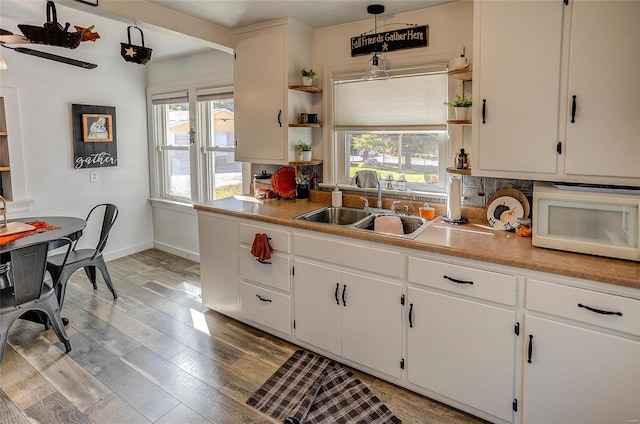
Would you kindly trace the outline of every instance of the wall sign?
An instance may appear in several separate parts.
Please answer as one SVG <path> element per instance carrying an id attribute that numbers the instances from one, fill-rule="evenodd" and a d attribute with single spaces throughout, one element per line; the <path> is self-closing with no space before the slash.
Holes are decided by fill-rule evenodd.
<path id="1" fill-rule="evenodd" d="M 428 46 L 428 25 L 420 26 L 373 34 L 363 34 L 359 36 L 351 38 L 351 56 L 366 55 L 375 52 L 387 52 Z"/>
<path id="2" fill-rule="evenodd" d="M 72 115 L 74 158 L 74 168 L 76 169 L 117 166 L 116 118 L 115 107 L 72 104 Z"/>

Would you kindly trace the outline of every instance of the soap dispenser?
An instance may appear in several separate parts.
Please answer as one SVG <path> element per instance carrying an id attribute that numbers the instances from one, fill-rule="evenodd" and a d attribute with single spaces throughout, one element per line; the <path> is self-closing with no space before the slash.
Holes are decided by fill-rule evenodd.
<path id="1" fill-rule="evenodd" d="M 342 207 L 342 193 L 339 189 L 337 184 L 336 183 L 334 191 L 332 193 L 332 207 Z"/>

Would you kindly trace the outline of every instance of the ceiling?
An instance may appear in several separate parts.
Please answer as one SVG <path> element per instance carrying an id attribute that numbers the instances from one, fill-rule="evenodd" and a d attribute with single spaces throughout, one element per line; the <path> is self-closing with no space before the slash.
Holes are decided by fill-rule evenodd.
<path id="1" fill-rule="evenodd" d="M 366 19 L 371 16 L 367 12 L 367 6 L 371 4 L 383 4 L 386 10 L 382 16 L 388 16 L 450 2 L 455 0 L 389 0 L 381 1 L 371 0 L 367 1 L 359 0 L 211 0 L 148 0 L 153 3 L 233 29 L 283 17 L 291 17 L 314 28 L 329 26 Z"/>
<path id="2" fill-rule="evenodd" d="M 366 9 L 369 4 L 383 4 L 387 10 L 379 17 L 383 19 L 398 13 L 425 8 L 456 0 L 387 0 L 383 2 L 355 0 L 161 0 L 147 0 L 153 3 L 233 29 L 283 17 L 291 17 L 315 28 L 324 27 L 371 18 Z M 127 23 L 85 12 L 91 8 L 82 10 L 66 7 L 65 2 L 58 2 L 57 9 L 58 21 L 86 27 L 93 25 L 100 34 L 100 39 L 95 42 L 84 42 L 78 49 L 70 51 L 59 47 L 31 45 L 39 50 L 75 58 L 82 58 L 84 52 L 119 57 L 120 42 L 126 42 Z M 143 26 L 146 46 L 154 48 L 152 59 L 156 61 L 204 51 L 211 51 L 209 46 L 200 40 L 167 30 L 154 31 L 153 26 Z M 0 0 L 0 27 L 16 34 L 21 34 L 17 24 L 41 25 L 46 19 L 46 0 Z M 8 58 L 17 54 L 1 49 L 0 54 Z M 134 45 L 139 39 L 134 30 L 132 34 Z"/>

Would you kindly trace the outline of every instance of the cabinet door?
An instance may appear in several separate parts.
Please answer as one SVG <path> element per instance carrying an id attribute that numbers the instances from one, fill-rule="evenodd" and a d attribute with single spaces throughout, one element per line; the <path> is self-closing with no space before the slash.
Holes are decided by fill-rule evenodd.
<path id="1" fill-rule="evenodd" d="M 417 288 L 409 287 L 410 327 L 408 331 L 408 381 L 457 401 L 486 412 L 506 421 L 512 422 L 512 403 L 514 395 L 515 336 L 514 332 L 515 312 Z"/>
<path id="2" fill-rule="evenodd" d="M 342 304 L 342 356 L 397 378 L 401 377 L 400 363 L 402 358 L 401 353 L 402 306 L 401 301 L 402 291 L 399 284 L 350 273 L 343 273 L 340 300 Z"/>
<path id="3" fill-rule="evenodd" d="M 199 236 L 200 261 L 202 296 L 203 304 L 208 307 L 224 314 L 236 317 L 239 312 L 239 282 L 238 249 L 229 247 L 238 245 L 238 222 L 232 219 L 225 219 L 206 214 L 199 213 L 198 218 Z"/>
<path id="4" fill-rule="evenodd" d="M 237 141 L 236 160 L 245 161 L 256 159 L 271 161 L 281 161 L 285 159 L 285 132 L 287 128 L 287 113 L 285 109 L 285 79 L 287 74 L 285 67 L 285 29 L 276 28 L 252 37 L 238 39 L 235 44 L 236 59 L 234 65 L 235 136 Z"/>
<path id="5" fill-rule="evenodd" d="M 579 423 L 583 424 L 618 423 L 636 423 L 640 418 L 640 342 L 630 340 L 590 330 L 527 315 L 525 319 L 527 340 L 532 335 L 532 348 L 531 363 L 524 362 L 523 420 L 525 424 Z"/>
<path id="6" fill-rule="evenodd" d="M 640 1 L 574 1 L 573 5 L 569 70 L 568 115 L 571 120 L 572 96 L 576 96 L 576 107 L 575 122 L 567 124 L 566 174 L 636 178 L 640 180 L 640 167 L 637 162 L 640 157 L 640 120 L 638 114 L 637 98 L 640 93 L 640 79 L 638 75 L 640 67 L 640 26 L 637 21 L 640 16 Z"/>
<path id="7" fill-rule="evenodd" d="M 297 338 L 320 348 L 339 355 L 341 354 L 341 314 L 343 306 L 339 299 L 341 287 L 341 273 L 331 268 L 317 265 L 298 260 L 294 263 L 295 271 L 294 299 L 295 315 L 295 334 Z"/>
<path id="8" fill-rule="evenodd" d="M 515 176 L 525 173 L 553 174 L 557 172 L 557 160 L 556 145 L 558 141 L 560 66 L 563 11 L 562 1 L 480 1 L 475 3 L 474 83 L 473 130 L 474 175 L 504 176 L 503 172 L 512 172 Z M 485 118 L 483 123 L 482 112 L 484 100 Z"/>

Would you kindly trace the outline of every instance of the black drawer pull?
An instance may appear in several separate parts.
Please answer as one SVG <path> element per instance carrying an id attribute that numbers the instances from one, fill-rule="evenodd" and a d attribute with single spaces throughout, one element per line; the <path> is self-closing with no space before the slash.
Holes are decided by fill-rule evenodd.
<path id="1" fill-rule="evenodd" d="M 530 363 L 532 363 L 533 342 L 533 335 L 529 335 L 528 354 L 528 358 L 527 362 Z"/>
<path id="2" fill-rule="evenodd" d="M 599 314 L 608 315 L 615 315 L 620 316 L 624 315 L 621 312 L 607 311 L 602 310 L 590 307 L 579 303 L 577 306 L 580 308 L 584 308 L 588 310 Z"/>
<path id="3" fill-rule="evenodd" d="M 282 115 L 282 109 L 280 109 L 277 116 L 277 120 L 280 128 L 281 126 L 282 128 L 282 123 L 281 119 Z"/>
<path id="4" fill-rule="evenodd" d="M 260 258 L 256 258 L 256 261 L 262 264 L 268 264 L 268 265 L 272 264 L 272 262 L 259 259 Z"/>
<path id="5" fill-rule="evenodd" d="M 265 302 L 271 303 L 273 301 L 270 299 L 264 298 L 262 297 L 258 294 L 256 294 L 256 296 L 260 301 Z"/>
<path id="6" fill-rule="evenodd" d="M 573 95 L 572 98 L 571 118 L 571 123 L 575 123 L 575 119 L 577 107 L 576 98 L 578 96 Z"/>
<path id="7" fill-rule="evenodd" d="M 482 110 L 482 123 L 485 124 L 486 122 L 486 99 L 483 99 Z"/>
<path id="8" fill-rule="evenodd" d="M 339 307 L 340 304 L 340 300 L 339 302 L 338 294 L 340 283 L 337 283 L 336 285 L 335 294 L 334 292 L 336 302 Z"/>
<path id="9" fill-rule="evenodd" d="M 409 324 L 410 328 L 413 328 L 413 319 L 412 315 L 413 311 L 413 303 L 410 304 L 409 319 Z"/>
<path id="10" fill-rule="evenodd" d="M 443 278 L 447 279 L 455 283 L 460 284 L 468 284 L 472 285 L 474 284 L 473 281 L 466 281 L 453 278 L 446 275 L 444 275 Z"/>
<path id="11" fill-rule="evenodd" d="M 347 307 L 346 306 L 345 294 L 346 292 L 346 284 L 344 284 L 342 294 L 342 298 L 343 306 Z"/>

